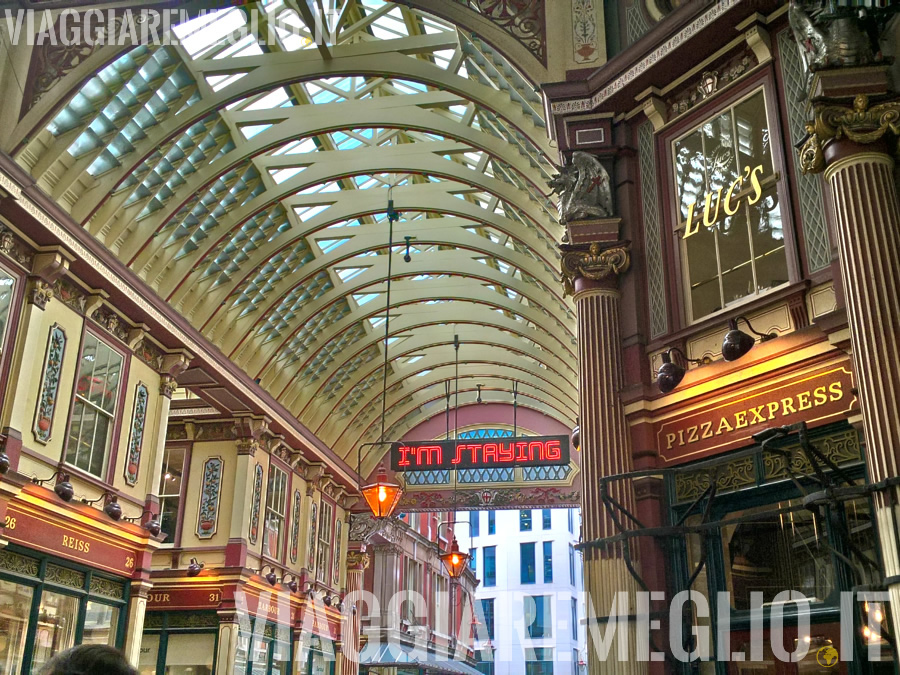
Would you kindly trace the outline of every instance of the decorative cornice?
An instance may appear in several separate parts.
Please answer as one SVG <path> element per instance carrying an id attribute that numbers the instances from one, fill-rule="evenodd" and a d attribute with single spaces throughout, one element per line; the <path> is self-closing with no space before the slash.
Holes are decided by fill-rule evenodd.
<path id="1" fill-rule="evenodd" d="M 895 136 L 900 135 L 900 101 L 891 101 L 877 104 L 870 107 L 868 96 L 858 93 L 850 107 L 841 105 L 820 105 L 816 107 L 813 121 L 806 123 L 807 136 L 799 150 L 800 169 L 804 173 L 820 173 L 826 169 L 826 163 L 823 148 L 830 141 L 845 138 L 856 143 L 866 145 L 880 141 L 889 131 Z"/>
<path id="2" fill-rule="evenodd" d="M 595 281 L 603 281 L 614 280 L 620 275 L 627 271 L 630 265 L 630 242 L 619 242 L 603 250 L 599 243 L 593 243 L 586 249 L 562 245 L 563 253 L 561 262 L 564 290 L 564 295 L 573 295 L 575 291 L 575 280 L 580 277 Z"/>
<path id="3" fill-rule="evenodd" d="M 0 251 L 3 255 L 27 269 L 32 269 L 33 251 L 13 232 L 6 227 L 0 226 Z"/>

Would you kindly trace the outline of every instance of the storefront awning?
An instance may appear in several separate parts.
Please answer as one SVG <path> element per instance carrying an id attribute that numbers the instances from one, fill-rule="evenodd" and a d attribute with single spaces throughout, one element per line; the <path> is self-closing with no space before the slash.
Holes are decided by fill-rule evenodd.
<path id="1" fill-rule="evenodd" d="M 361 666 L 378 667 L 396 667 L 411 666 L 424 669 L 430 673 L 441 673 L 463 675 L 481 675 L 479 671 L 462 661 L 438 658 L 435 654 L 427 653 L 423 660 L 421 651 L 407 650 L 396 644 L 381 644 L 373 649 L 365 648 L 360 655 L 360 662 Z"/>

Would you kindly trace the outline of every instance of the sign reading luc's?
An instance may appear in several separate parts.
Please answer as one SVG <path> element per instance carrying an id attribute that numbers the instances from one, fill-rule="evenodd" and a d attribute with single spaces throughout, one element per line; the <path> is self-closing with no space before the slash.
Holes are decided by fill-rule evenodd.
<path id="1" fill-rule="evenodd" d="M 396 442 L 391 445 L 391 468 L 395 471 L 417 471 L 459 469 L 548 466 L 568 465 L 570 460 L 569 437 L 560 435 L 489 439 L 465 439 L 442 441 Z"/>

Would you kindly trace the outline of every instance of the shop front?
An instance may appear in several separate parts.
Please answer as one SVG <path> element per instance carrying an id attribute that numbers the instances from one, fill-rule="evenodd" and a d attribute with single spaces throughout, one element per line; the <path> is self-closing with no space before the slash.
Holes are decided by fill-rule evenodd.
<path id="1" fill-rule="evenodd" d="M 123 650 L 140 626 L 132 625 L 133 588 L 146 573 L 145 566 L 156 543 L 143 530 L 130 524 L 114 522 L 99 510 L 85 505 L 60 505 L 58 499 L 52 502 L 53 492 L 35 485 L 28 485 L 7 506 L 4 533 L 10 544 L 0 552 L 0 672 L 4 675 L 25 675 L 38 672 L 56 654 L 78 644 L 106 644 Z"/>
<path id="2" fill-rule="evenodd" d="M 341 642 L 342 616 L 340 612 L 319 602 L 305 600 L 301 605 L 297 616 L 294 648 L 297 655 L 297 675 L 335 675 L 338 656 L 338 646 Z"/>

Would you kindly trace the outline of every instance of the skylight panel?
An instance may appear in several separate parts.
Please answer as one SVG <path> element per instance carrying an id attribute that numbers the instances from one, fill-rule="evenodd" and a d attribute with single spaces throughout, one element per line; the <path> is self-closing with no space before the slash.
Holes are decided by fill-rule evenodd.
<path id="1" fill-rule="evenodd" d="M 323 211 L 329 208 L 330 204 L 323 204 L 307 207 L 295 207 L 294 211 L 300 220 L 304 222 L 312 218 Z"/>
<path id="2" fill-rule="evenodd" d="M 316 240 L 317 244 L 322 251 L 327 254 L 347 242 L 350 238 L 342 238 L 338 239 L 322 239 Z"/>
<path id="3" fill-rule="evenodd" d="M 343 281 L 347 281 L 363 273 L 367 269 L 361 267 L 359 268 L 341 268 L 336 270 L 338 277 Z"/>
<path id="4" fill-rule="evenodd" d="M 385 317 L 373 317 L 368 319 L 368 321 L 373 328 L 377 328 L 381 326 L 385 323 Z"/>
<path id="5" fill-rule="evenodd" d="M 290 97 L 283 87 L 279 87 L 264 96 L 245 108 L 243 109 L 248 111 L 270 109 L 284 106 L 284 104 L 290 101 Z"/>
<path id="6" fill-rule="evenodd" d="M 234 73 L 215 75 L 208 75 L 206 78 L 207 82 L 214 91 L 219 91 L 239 80 L 248 74 L 247 72 L 237 72 L 239 73 Z"/>
<path id="7" fill-rule="evenodd" d="M 302 172 L 307 167 L 287 167 L 289 168 L 277 169 L 270 169 L 269 172 L 276 184 L 279 184 Z"/>
<path id="8" fill-rule="evenodd" d="M 246 18 L 243 12 L 236 8 L 211 13 L 196 19 L 174 27 L 173 30 L 180 40 L 182 47 L 190 54 L 192 58 L 196 58 L 208 51 L 221 40 L 246 25 Z"/>
<path id="9" fill-rule="evenodd" d="M 378 297 L 379 293 L 368 293 L 366 294 L 352 294 L 353 299 L 356 301 L 358 306 L 362 306 L 370 302 Z"/>
<path id="10" fill-rule="evenodd" d="M 270 124 L 262 124 L 260 125 L 248 125 L 240 126 L 239 128 L 242 133 L 248 140 L 268 129 L 274 125 Z"/>
<path id="11" fill-rule="evenodd" d="M 426 369 L 416 374 L 416 376 L 421 377 L 426 375 L 433 371 L 430 370 L 432 369 Z"/>
<path id="12" fill-rule="evenodd" d="M 417 355 L 407 358 L 405 362 L 408 364 L 413 364 L 424 358 L 424 356 L 422 355 Z"/>

